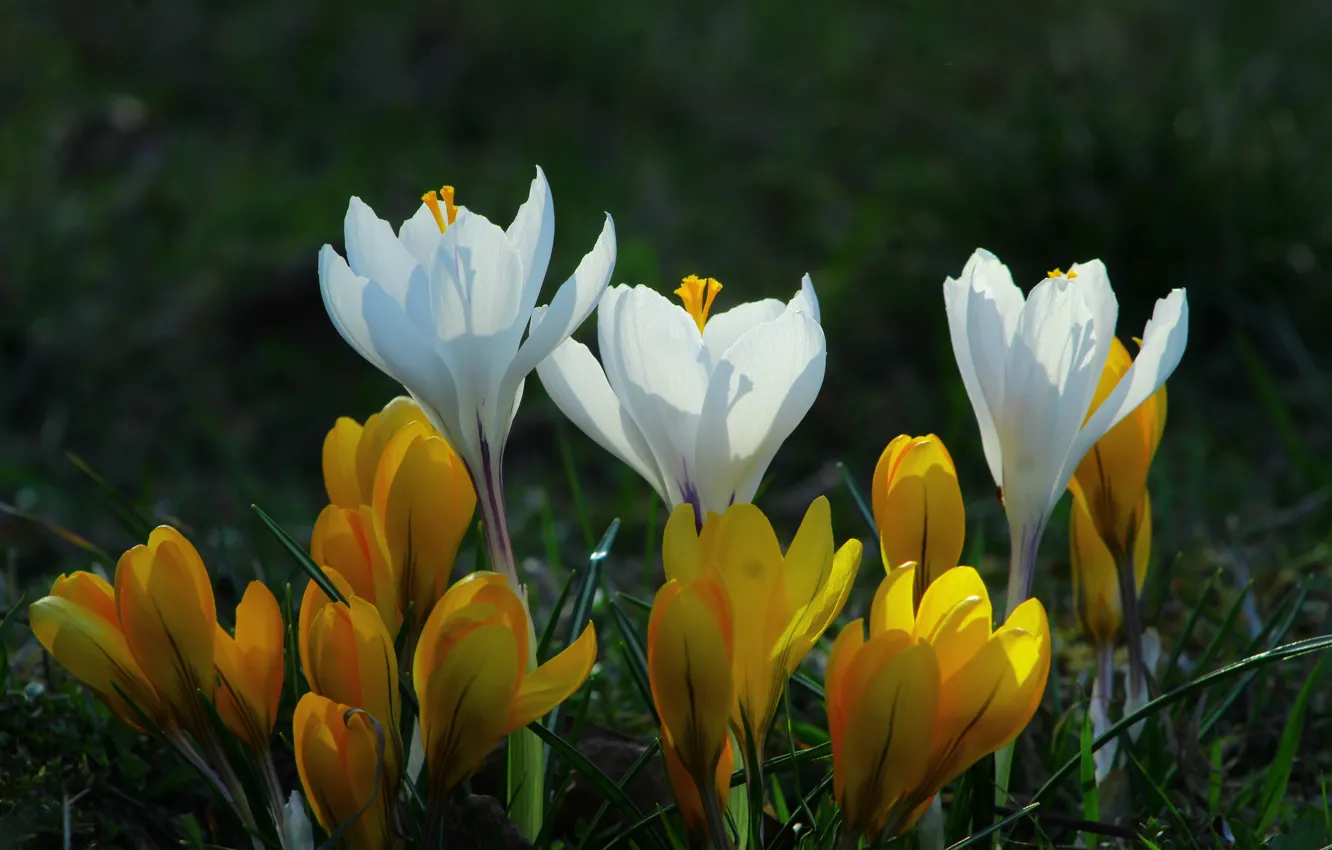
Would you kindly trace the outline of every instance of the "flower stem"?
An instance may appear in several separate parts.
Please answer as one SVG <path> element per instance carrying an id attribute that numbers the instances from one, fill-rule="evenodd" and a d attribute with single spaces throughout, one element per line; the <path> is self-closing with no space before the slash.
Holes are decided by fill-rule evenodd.
<path id="1" fill-rule="evenodd" d="M 719 803 L 717 789 L 713 777 L 709 776 L 705 781 L 699 782 L 697 776 L 695 779 L 704 811 L 709 835 L 707 843 L 712 850 L 728 850 L 729 846 L 724 820 Z"/>
<path id="2" fill-rule="evenodd" d="M 1045 526 L 1045 520 L 1037 524 L 1024 524 L 1014 525 L 1010 520 L 1010 569 L 1005 620 L 1014 613 L 1017 607 L 1031 596 L 1037 554 Z"/>
<path id="3" fill-rule="evenodd" d="M 1135 568 L 1132 551 L 1119 551 L 1115 559 L 1123 619 L 1123 628 L 1128 651 L 1128 674 L 1126 680 L 1126 692 L 1129 705 L 1139 705 L 1145 702 L 1145 666 L 1143 656 L 1141 615 L 1139 609 Z"/>

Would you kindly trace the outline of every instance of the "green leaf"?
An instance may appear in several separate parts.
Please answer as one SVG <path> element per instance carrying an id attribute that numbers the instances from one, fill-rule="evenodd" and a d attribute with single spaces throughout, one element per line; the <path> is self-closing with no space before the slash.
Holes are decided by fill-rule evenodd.
<path id="1" fill-rule="evenodd" d="M 1029 815 L 1039 807 L 1040 803 L 1034 802 L 1016 811 L 997 822 L 948 847 L 947 850 L 960 850 L 978 842 L 995 832 Z"/>
<path id="2" fill-rule="evenodd" d="M 1198 844 L 1187 821 L 1183 817 L 1159 783 L 1152 777 L 1130 749 L 1126 749 L 1126 754 L 1131 762 L 1147 782 L 1149 786 L 1175 822 L 1180 834 L 1184 836 L 1192 847 L 1199 848 Z"/>
<path id="3" fill-rule="evenodd" d="M 345 604 L 347 601 L 321 568 L 316 564 L 303 547 L 274 520 L 255 503 L 250 506 L 265 526 L 305 572 L 331 600 Z"/>
<path id="4" fill-rule="evenodd" d="M 660 748 L 660 740 L 654 738 L 632 764 L 617 784 L 619 788 L 626 789 L 637 776 L 656 756 Z M 585 850 L 587 843 L 591 839 L 611 805 L 609 797 L 600 805 L 586 831 L 583 838 L 578 845 L 577 850 Z"/>
<path id="5" fill-rule="evenodd" d="M 1183 629 L 1176 640 L 1160 679 L 1163 687 L 1168 685 L 1173 674 L 1177 670 L 1180 657 L 1184 648 L 1191 640 L 1195 627 L 1203 612 L 1207 598 L 1222 572 L 1219 568 L 1209 577 L 1200 594 L 1196 603 L 1192 605 L 1189 617 Z"/>
<path id="6" fill-rule="evenodd" d="M 621 638 L 624 655 L 632 679 L 646 708 L 652 717 L 654 725 L 660 722 L 652 696 L 650 681 L 645 650 L 641 639 L 634 625 L 617 605 L 611 604 L 610 608 L 611 614 Z"/>
<path id="7" fill-rule="evenodd" d="M 849 469 L 844 462 L 838 461 L 836 466 L 843 483 L 849 491 L 861 515 L 875 539 L 876 543 L 878 539 L 878 531 L 872 510 Z"/>
<path id="8" fill-rule="evenodd" d="M 1092 748 L 1093 736 L 1090 707 L 1084 712 L 1080 738 L 1081 776 L 1081 788 L 1084 819 L 1090 822 L 1100 821 L 1099 802 L 1096 775 L 1096 768 Z M 1084 847 L 1095 847 L 1097 843 L 1096 837 L 1089 833 L 1084 833 Z"/>
<path id="9" fill-rule="evenodd" d="M 66 451 L 66 456 L 69 461 L 95 483 L 107 498 L 109 507 L 118 524 L 136 541 L 145 543 L 155 524 L 151 519 L 144 515 L 133 501 L 123 495 L 103 477 L 95 471 L 81 458 L 72 452 Z"/>
<path id="10" fill-rule="evenodd" d="M 1281 811 L 1294 762 L 1299 746 L 1309 700 L 1321 676 L 1325 657 L 1320 657 L 1312 669 L 1298 695 L 1284 726 L 1275 756 L 1265 772 L 1260 808 L 1261 815 L 1258 832 L 1264 834 L 1274 825 Z"/>
<path id="11" fill-rule="evenodd" d="M 1196 692 L 1228 678 L 1258 667 L 1307 654 L 1332 649 L 1332 635 L 1324 635 L 1319 637 L 1298 641 L 1243 659 L 1200 677 L 1152 700 L 1120 719 L 1094 741 L 1092 746 L 1093 752 L 1137 722 L 1161 709 L 1174 704 Z M 1063 764 L 1041 787 L 1032 798 L 1038 802 L 1057 784 L 1080 764 L 1080 755 Z"/>
<path id="12" fill-rule="evenodd" d="M 549 658 L 550 649 L 559 620 L 571 590 L 577 571 L 571 570 L 553 607 L 549 613 L 546 625 L 539 641 L 537 655 L 538 659 L 543 662 Z"/>
<path id="13" fill-rule="evenodd" d="M 602 771 L 571 744 L 559 735 L 536 722 L 526 727 L 540 738 L 572 768 L 590 782 L 605 799 L 618 807 L 628 819 L 641 819 L 642 813 L 623 788 Z M 655 833 L 649 833 L 649 840 L 655 847 L 662 848 L 662 842 Z"/>

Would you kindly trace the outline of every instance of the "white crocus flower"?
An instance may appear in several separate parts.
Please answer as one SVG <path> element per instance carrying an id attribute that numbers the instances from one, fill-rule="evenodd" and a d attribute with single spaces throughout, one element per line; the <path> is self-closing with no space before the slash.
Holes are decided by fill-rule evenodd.
<path id="1" fill-rule="evenodd" d="M 991 253 L 977 249 L 958 279 L 947 278 L 943 290 L 955 357 L 980 428 L 985 455 L 1008 516 L 1012 548 L 1008 602 L 1009 612 L 1029 596 L 1035 557 L 1047 520 L 1082 458 L 1095 443 L 1166 381 L 1181 359 L 1187 342 L 1188 310 L 1184 289 L 1175 289 L 1158 303 L 1144 330 L 1137 358 L 1113 391 L 1091 417 L 1087 415 L 1115 333 L 1118 307 L 1103 264 L 1098 260 L 1074 265 L 1067 276 L 1055 269 L 1024 298 L 1005 266 Z"/>
<path id="2" fill-rule="evenodd" d="M 293 790 L 287 802 L 282 808 L 281 839 L 282 850 L 313 850 L 314 844 L 312 827 L 307 816 L 304 802 L 299 791 Z"/>
<path id="3" fill-rule="evenodd" d="M 442 200 L 432 191 L 397 233 L 358 198 L 352 197 L 345 220 L 346 261 L 328 244 L 320 251 L 319 272 L 325 306 L 339 332 L 364 358 L 404 386 L 466 463 L 476 488 L 494 570 L 505 572 L 516 586 L 516 572 L 505 518 L 501 469 L 504 448 L 527 374 L 567 338 L 591 312 L 608 283 L 616 255 L 615 233 L 609 214 L 598 241 L 546 307 L 535 307 L 550 257 L 554 230 L 553 200 L 543 172 L 538 168 L 527 199 L 506 231 L 479 214 L 453 205 L 453 189 L 445 186 Z"/>
<path id="4" fill-rule="evenodd" d="M 619 286 L 606 290 L 598 308 L 599 362 L 584 344 L 569 339 L 537 368 L 542 384 L 563 413 L 595 441 L 637 471 L 671 507 L 689 502 L 700 522 L 708 511 L 723 512 L 730 503 L 751 501 L 774 454 L 811 407 L 824 378 L 826 351 L 818 304 L 809 276 L 804 277 L 801 290 L 786 304 L 772 298 L 748 303 L 707 318 L 720 286 L 715 280 L 690 276 L 676 292 L 685 304 L 682 308 L 651 288 Z"/>

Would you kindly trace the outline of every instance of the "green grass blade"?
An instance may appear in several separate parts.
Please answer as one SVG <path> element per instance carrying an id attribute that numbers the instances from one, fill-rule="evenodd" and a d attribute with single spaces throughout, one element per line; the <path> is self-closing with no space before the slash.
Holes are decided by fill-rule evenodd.
<path id="1" fill-rule="evenodd" d="M 152 519 L 143 514 L 135 503 L 120 492 L 76 454 L 66 451 L 66 457 L 72 464 L 94 482 L 107 498 L 109 506 L 118 523 L 137 542 L 146 542 L 155 524 Z"/>
<path id="2" fill-rule="evenodd" d="M 1252 590 L 1252 581 L 1244 585 L 1240 592 L 1236 597 L 1221 624 L 1217 633 L 1209 643 L 1194 669 L 1202 671 L 1209 669 L 1219 653 L 1226 640 L 1232 635 L 1234 626 L 1242 610 L 1244 601 Z"/>
<path id="3" fill-rule="evenodd" d="M 798 671 L 789 678 L 791 683 L 800 687 L 818 700 L 822 702 L 825 698 L 825 694 L 823 686 L 803 672 Z"/>
<path id="4" fill-rule="evenodd" d="M 873 513 L 868 502 L 863 494 L 850 470 L 844 462 L 838 461 L 836 466 L 843 483 L 849 491 L 862 517 L 865 521 L 871 533 L 877 542 L 878 532 Z"/>
<path id="5" fill-rule="evenodd" d="M 1094 741 L 1092 746 L 1093 752 L 1134 724 L 1161 709 L 1174 704 L 1207 687 L 1241 673 L 1272 663 L 1332 648 L 1332 634 L 1291 643 L 1238 661 L 1189 682 L 1152 700 L 1120 719 Z M 1056 785 L 1080 764 L 1080 755 L 1071 759 L 1059 768 L 1034 795 L 1033 800 L 1038 802 Z"/>
<path id="6" fill-rule="evenodd" d="M 1193 607 L 1183 629 L 1174 644 L 1165 667 L 1160 678 L 1163 687 L 1167 686 L 1177 668 L 1183 649 L 1190 641 L 1197 623 L 1202 615 L 1206 600 L 1222 571 L 1218 569 L 1212 573 L 1203 588 L 1197 602 Z"/>
<path id="7" fill-rule="evenodd" d="M 617 784 L 621 789 L 626 789 L 638 775 L 656 756 L 660 748 L 660 740 L 654 738 L 632 764 Z M 577 850 L 586 850 L 587 842 L 591 839 L 604 816 L 609 811 L 611 804 L 608 798 L 599 806 L 582 839 L 577 846 Z"/>
<path id="8" fill-rule="evenodd" d="M 806 812 L 812 812 L 815 805 L 821 796 L 827 794 L 833 782 L 834 777 L 833 773 L 829 772 L 801 799 L 800 808 Z M 798 819 L 791 818 L 785 820 L 782 827 L 776 834 L 770 843 L 769 847 L 784 847 L 789 846 L 789 838 L 799 822 Z M 815 823 L 804 824 L 808 828 L 813 828 Z"/>
<path id="9" fill-rule="evenodd" d="M 1091 823 L 1100 821 L 1099 800 L 1096 775 L 1096 767 L 1092 748 L 1093 736 L 1090 709 L 1084 713 L 1080 736 L 1081 784 L 1083 818 Z M 1097 839 L 1089 833 L 1084 833 L 1084 847 L 1096 847 Z"/>
<path id="10" fill-rule="evenodd" d="M 264 525 L 305 572 L 331 600 L 346 604 L 346 600 L 337 588 L 301 545 L 264 511 L 255 503 L 250 506 Z"/>
<path id="11" fill-rule="evenodd" d="M 585 546 L 592 547 L 594 539 L 590 517 L 577 473 L 571 448 L 568 441 L 566 429 L 561 419 L 557 424 L 556 433 L 560 451 L 561 461 L 570 490 L 572 500 L 580 529 L 585 539 Z"/>
<path id="12" fill-rule="evenodd" d="M 543 662 L 549 658 L 550 649 L 560 617 L 569 597 L 577 571 L 571 570 L 553 607 L 549 613 L 546 625 L 539 640 L 537 655 L 538 660 Z"/>
<path id="13" fill-rule="evenodd" d="M 1156 781 L 1131 751 L 1126 748 L 1126 754 L 1131 762 L 1147 782 L 1154 794 L 1170 815 L 1180 832 L 1187 840 L 1190 846 L 1194 848 L 1200 848 L 1187 821 L 1180 813 L 1163 788 Z"/>
<path id="14" fill-rule="evenodd" d="M 1264 777 L 1260 808 L 1261 815 L 1258 830 L 1259 834 L 1265 834 L 1276 822 L 1281 811 L 1304 725 L 1306 712 L 1311 695 L 1321 678 L 1325 656 L 1318 659 L 1304 683 L 1288 716 L 1279 741 L 1276 755 L 1267 769 Z"/>
<path id="15" fill-rule="evenodd" d="M 999 821 L 948 847 L 947 850 L 960 850 L 981 841 L 993 833 L 1010 825 L 1023 818 L 1028 816 L 1040 806 L 1039 802 L 1034 802 L 1007 816 Z"/>
<path id="16" fill-rule="evenodd" d="M 646 654 L 642 641 L 634 625 L 618 606 L 611 604 L 610 608 L 611 614 L 622 640 L 622 647 L 628 669 L 647 710 L 651 713 L 654 725 L 660 723 L 652 696 Z"/>
<path id="17" fill-rule="evenodd" d="M 622 592 L 618 592 L 617 596 L 627 602 L 645 612 L 651 613 L 652 603 L 635 596 Z"/>
<path id="18" fill-rule="evenodd" d="M 533 723 L 528 727 L 568 764 L 571 769 L 577 772 L 590 782 L 605 799 L 618 807 L 627 818 L 636 820 L 642 818 L 642 813 L 623 788 L 602 771 L 563 737 L 537 723 Z M 649 840 L 655 847 L 662 848 L 661 839 L 653 833 L 649 833 Z"/>

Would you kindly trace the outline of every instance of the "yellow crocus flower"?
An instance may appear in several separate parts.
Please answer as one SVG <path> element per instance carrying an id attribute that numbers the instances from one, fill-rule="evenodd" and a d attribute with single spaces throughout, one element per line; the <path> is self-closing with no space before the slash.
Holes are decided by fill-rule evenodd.
<path id="1" fill-rule="evenodd" d="M 106 580 L 92 573 L 81 571 L 55 578 L 50 594 L 29 605 L 29 623 L 36 638 L 57 661 L 99 697 L 120 718 L 135 729 L 143 729 L 142 711 L 153 722 L 161 725 L 167 722 L 165 707 L 133 654 L 121 625 L 112 587 Z M 132 707 L 121 694 L 134 703 Z"/>
<path id="2" fill-rule="evenodd" d="M 590 621 L 577 640 L 555 657 L 528 673 L 530 628 L 525 607 L 502 574 L 481 571 L 464 577 L 443 595 L 424 624 L 413 659 L 413 683 L 419 704 L 422 741 L 429 773 L 431 794 L 441 800 L 461 781 L 474 773 L 483 759 L 502 738 L 540 718 L 579 689 L 592 669 L 597 651 L 595 630 Z"/>
<path id="3" fill-rule="evenodd" d="M 650 619 L 647 645 L 650 686 L 662 729 L 661 742 L 671 786 L 687 826 L 698 835 L 718 841 L 719 813 L 727 801 L 732 755 L 728 729 L 735 695 L 732 668 L 735 641 L 732 606 L 724 584 L 715 577 L 703 576 L 687 582 L 672 578 L 655 594 Z M 719 802 L 710 819 L 702 795 L 713 794 Z"/>
<path id="4" fill-rule="evenodd" d="M 358 596 L 346 593 L 347 603 L 324 601 L 309 618 L 302 616 L 304 633 L 301 638 L 306 654 L 304 671 L 311 690 L 334 701 L 365 710 L 383 726 L 387 744 L 385 759 L 390 775 L 396 775 L 402 751 L 399 723 L 398 665 L 393 641 L 374 606 Z"/>
<path id="5" fill-rule="evenodd" d="M 1134 539 L 1142 521 L 1143 495 L 1146 491 L 1148 471 L 1161 440 L 1166 418 L 1166 388 L 1162 386 L 1098 440 L 1081 461 L 1069 486 L 1075 498 L 1081 501 L 1089 514 L 1097 533 L 1114 554 L 1128 554 L 1134 551 Z M 1132 367 L 1133 361 L 1125 346 L 1116 338 L 1112 342 L 1088 415 L 1092 417 Z"/>
<path id="6" fill-rule="evenodd" d="M 196 549 L 177 529 L 161 525 L 151 532 L 146 545 L 138 545 L 125 552 L 117 563 L 114 586 L 120 622 L 129 647 L 139 665 L 180 726 L 199 736 L 211 737 L 211 722 L 199 698 L 212 700 L 216 686 L 214 647 L 217 622 L 214 596 L 207 571 Z"/>
<path id="7" fill-rule="evenodd" d="M 914 565 L 893 570 L 881 584 L 873 602 L 866 639 L 864 621 L 855 621 L 842 630 L 829 656 L 825 685 L 834 762 L 834 789 L 847 829 L 871 839 L 884 830 L 894 836 L 912 827 L 937 791 L 982 757 L 1010 743 L 1029 722 L 1039 704 L 1050 666 L 1050 638 L 1045 612 L 1037 599 L 1024 601 L 998 630 L 991 630 L 992 611 L 986 587 L 971 567 L 957 567 L 942 574 L 925 592 L 917 611 L 913 607 Z"/>
<path id="8" fill-rule="evenodd" d="M 279 606 L 271 591 L 260 581 L 251 581 L 236 609 L 236 624 L 234 638 L 219 626 L 215 634 L 215 660 L 219 681 L 216 706 L 219 714 L 229 730 L 256 751 L 266 754 L 277 711 L 284 675 L 284 624 Z"/>
<path id="9" fill-rule="evenodd" d="M 469 529 L 476 509 L 476 492 L 464 462 L 411 398 L 397 397 L 362 425 L 345 417 L 338 419 L 323 443 L 323 467 L 326 489 L 333 506 L 342 509 L 341 516 L 355 526 L 353 538 L 363 543 L 361 556 L 351 549 L 330 550 L 322 560 L 314 550 L 328 543 L 327 536 L 346 530 L 342 523 L 333 524 L 331 508 L 326 508 L 312 540 L 312 555 L 319 564 L 341 570 L 364 598 L 375 602 L 394 636 L 409 606 L 417 629 L 446 588 L 459 545 Z M 397 588 L 393 614 L 377 561 L 383 558 Z M 357 565 L 329 560 L 340 555 Z"/>
<path id="10" fill-rule="evenodd" d="M 1070 551 L 1076 612 L 1084 634 L 1099 647 L 1107 647 L 1112 651 L 1123 625 L 1123 610 L 1115 557 L 1100 534 L 1085 501 L 1075 497 L 1070 513 Z M 1134 548 L 1132 561 L 1136 593 L 1140 593 L 1145 580 L 1150 558 L 1152 531 L 1149 494 L 1144 490 L 1136 512 L 1137 525 L 1131 536 Z"/>
<path id="11" fill-rule="evenodd" d="M 331 834 L 348 821 L 352 821 L 339 846 L 383 850 L 392 846 L 390 812 L 397 775 L 391 773 L 386 753 L 377 783 L 376 770 L 380 740 L 369 718 L 352 707 L 313 693 L 306 693 L 298 703 L 293 718 L 293 739 L 296 761 L 301 782 L 316 818 L 327 833 Z"/>
<path id="12" fill-rule="evenodd" d="M 882 454 L 875 470 L 872 487 L 873 512 L 880 539 L 881 552 L 886 572 L 912 561 L 923 568 L 916 571 L 915 604 L 919 603 L 926 587 L 943 572 L 958 565 L 965 536 L 965 511 L 953 461 L 942 441 L 932 434 L 924 437 L 899 436 L 890 442 Z"/>
<path id="13" fill-rule="evenodd" d="M 733 602 L 733 677 L 735 685 L 730 724 L 741 744 L 760 754 L 787 679 L 842 609 L 854 581 L 863 549 L 859 541 L 849 540 L 835 552 L 828 499 L 820 497 L 811 504 L 785 556 L 770 523 L 758 508 L 748 503 L 733 504 L 723 515 L 709 514 L 697 532 L 691 505 L 681 505 L 672 512 L 665 530 L 663 556 L 666 578 L 688 583 L 706 575 L 718 575 Z"/>
<path id="14" fill-rule="evenodd" d="M 381 525 L 372 507 L 345 508 L 331 503 L 323 509 L 316 521 L 311 538 L 310 554 L 315 563 L 334 570 L 346 579 L 354 593 L 375 605 L 391 636 L 396 638 L 403 616 L 400 609 L 398 588 Z"/>

